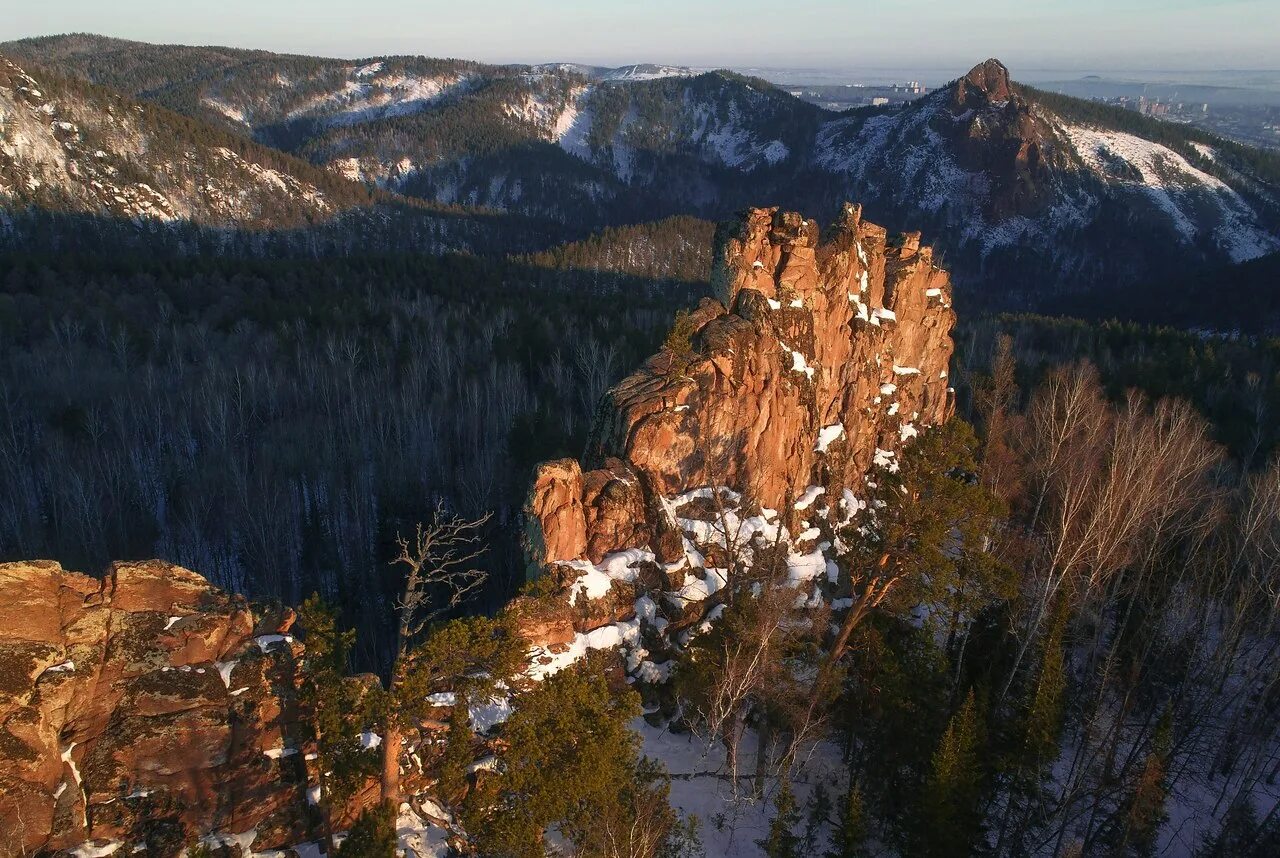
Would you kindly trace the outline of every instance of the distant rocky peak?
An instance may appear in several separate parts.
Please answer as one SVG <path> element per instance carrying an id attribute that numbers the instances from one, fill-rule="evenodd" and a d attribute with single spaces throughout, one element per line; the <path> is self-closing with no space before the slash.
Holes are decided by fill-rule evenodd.
<path id="1" fill-rule="evenodd" d="M 990 58 L 976 65 L 962 78 L 957 83 L 957 97 L 962 102 L 969 93 L 976 92 L 981 93 L 988 102 L 1003 102 L 1009 100 L 1011 93 L 1010 80 L 1008 70 L 998 59 Z"/>

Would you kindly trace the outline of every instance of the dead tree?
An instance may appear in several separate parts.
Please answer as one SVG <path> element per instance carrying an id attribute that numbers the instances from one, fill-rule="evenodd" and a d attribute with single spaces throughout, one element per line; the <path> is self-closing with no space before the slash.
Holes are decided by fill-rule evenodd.
<path id="1" fill-rule="evenodd" d="M 400 718 L 397 692 L 409 666 L 413 645 L 433 622 L 459 607 L 469 595 L 484 583 L 489 573 L 472 565 L 487 550 L 481 541 L 481 530 L 491 517 L 490 512 L 476 519 L 466 519 L 446 511 L 442 504 L 437 504 L 429 523 L 416 525 L 413 539 L 397 536 L 399 553 L 392 564 L 405 567 L 407 574 L 401 595 L 396 602 L 398 625 L 396 649 L 388 690 L 388 705 L 382 750 L 381 792 L 383 801 L 399 802 L 399 760 L 404 726 Z"/>

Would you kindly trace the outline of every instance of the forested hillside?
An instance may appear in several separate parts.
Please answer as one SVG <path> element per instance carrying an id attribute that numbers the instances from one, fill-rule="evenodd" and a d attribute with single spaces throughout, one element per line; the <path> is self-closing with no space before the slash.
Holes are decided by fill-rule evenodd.
<path id="1" fill-rule="evenodd" d="M 526 216 L 561 229 L 557 239 L 578 239 L 605 226 L 648 222 L 679 214 L 717 220 L 764 199 L 810 211 L 835 211 L 846 198 L 861 199 L 872 214 L 894 230 L 921 229 L 934 235 L 960 286 L 961 307 L 1018 311 L 1057 310 L 1065 297 L 1132 288 L 1255 259 L 1280 250 L 1280 167 L 1276 156 L 1157 119 L 1016 84 L 997 60 L 982 62 L 960 78 L 912 103 L 836 113 L 824 110 L 762 80 L 722 71 L 694 75 L 675 68 L 635 74 L 571 65 L 493 66 L 459 60 L 393 56 L 338 60 L 225 49 L 151 45 L 80 35 L 18 41 L 0 47 L 22 61 L 112 87 L 229 133 L 297 155 L 326 172 L 375 189 L 444 205 Z"/>

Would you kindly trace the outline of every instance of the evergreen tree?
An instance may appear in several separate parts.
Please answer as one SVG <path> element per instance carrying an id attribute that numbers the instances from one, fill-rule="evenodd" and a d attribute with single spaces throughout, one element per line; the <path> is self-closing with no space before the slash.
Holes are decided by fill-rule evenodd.
<path id="1" fill-rule="evenodd" d="M 1269 858 L 1280 853 L 1280 826 L 1274 813 L 1265 820 L 1259 819 L 1250 797 L 1246 796 L 1232 805 L 1225 817 L 1220 831 L 1213 838 L 1206 838 L 1206 842 L 1196 854 L 1198 858 Z"/>
<path id="2" fill-rule="evenodd" d="M 1058 755 L 1066 681 L 1064 658 L 1064 639 L 1070 603 L 1064 598 L 1059 601 L 1043 645 L 1039 674 L 1024 711 L 1010 740 L 1015 746 L 999 758 L 1000 768 L 1008 780 L 1008 797 L 1000 828 L 999 845 L 1008 843 L 1016 850 L 1034 826 L 1036 810 L 1044 798 L 1046 780 Z"/>
<path id="3" fill-rule="evenodd" d="M 834 840 L 834 849 L 827 853 L 828 858 L 864 858 L 867 854 L 866 846 L 867 830 L 866 808 L 861 787 L 856 784 L 851 784 L 841 811 L 839 824 Z"/>
<path id="4" fill-rule="evenodd" d="M 801 821 L 801 815 L 788 778 L 783 777 L 774 800 L 775 814 L 771 822 L 767 836 L 757 843 L 769 858 L 797 858 L 804 853 L 802 847 L 802 840 L 795 832 L 795 828 Z"/>
<path id="5" fill-rule="evenodd" d="M 472 741 L 473 733 L 470 722 L 467 699 L 465 695 L 459 692 L 455 696 L 455 704 L 450 712 L 449 725 L 443 757 L 440 766 L 440 775 L 438 783 L 438 793 L 441 800 L 452 805 L 466 792 L 468 768 L 473 761 Z"/>
<path id="6" fill-rule="evenodd" d="M 1165 804 L 1168 794 L 1167 770 L 1172 740 L 1172 711 L 1166 709 L 1155 729 L 1149 750 L 1135 784 L 1123 809 L 1123 834 L 1120 845 L 1120 853 L 1141 856 L 1155 855 L 1159 830 L 1167 818 Z"/>
<path id="7" fill-rule="evenodd" d="M 336 853 L 337 858 L 396 858 L 397 853 L 396 810 L 389 802 L 382 802 L 362 811 Z"/>
<path id="8" fill-rule="evenodd" d="M 914 835 L 921 855 L 945 855 L 966 854 L 977 841 L 981 832 L 981 815 L 979 811 L 983 777 L 980 755 L 983 741 L 981 718 L 974 693 L 971 689 L 960 709 L 951 719 L 934 754 L 930 772 L 925 785 L 920 823 Z"/>
<path id="9" fill-rule="evenodd" d="M 824 784 L 818 782 L 815 786 L 807 806 L 803 849 L 806 854 L 812 854 L 817 844 L 822 828 L 828 824 L 833 810 L 833 804 Z"/>
<path id="10" fill-rule="evenodd" d="M 469 831 L 475 832 L 482 853 L 537 858 L 545 853 L 544 835 L 553 827 L 585 855 L 605 854 L 608 842 L 625 854 L 651 855 L 662 845 L 673 823 L 661 777 L 653 765 L 645 765 L 638 754 L 638 739 L 628 724 L 640 711 L 638 696 L 628 688 L 613 691 L 605 677 L 605 656 L 595 653 L 572 667 L 551 676 L 522 697 L 503 734 L 508 747 L 502 757 L 500 774 L 483 780 L 467 801 L 465 820 Z"/>
<path id="11" fill-rule="evenodd" d="M 346 676 L 351 649 L 355 641 L 355 631 L 339 629 L 333 612 L 317 594 L 304 601 L 299 617 L 305 636 L 306 650 L 299 696 L 315 746 L 320 784 L 318 803 L 326 839 L 332 842 L 333 821 L 366 778 L 376 770 L 376 755 L 367 750 L 360 741 L 360 735 L 372 722 L 379 704 L 377 689 L 363 686 Z"/>

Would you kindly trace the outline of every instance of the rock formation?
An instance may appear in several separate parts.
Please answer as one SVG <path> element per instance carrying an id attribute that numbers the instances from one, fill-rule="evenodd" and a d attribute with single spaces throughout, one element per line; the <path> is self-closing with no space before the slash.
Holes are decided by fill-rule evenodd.
<path id="1" fill-rule="evenodd" d="M 685 586 L 681 564 L 691 569 L 689 514 L 678 508 L 699 491 L 730 489 L 740 510 L 789 510 L 824 493 L 829 498 L 856 497 L 872 464 L 890 464 L 899 447 L 921 428 L 946 420 L 954 407 L 947 377 L 954 318 L 948 277 L 915 232 L 889 240 L 884 229 L 862 220 L 860 207 L 847 204 L 839 221 L 823 233 L 814 221 L 775 209 L 752 209 L 717 232 L 712 285 L 717 299 L 707 299 L 689 316 L 690 344 L 673 342 L 609 392 L 600 407 L 584 461 L 566 459 L 545 463 L 538 470 L 525 508 L 526 545 L 532 569 L 558 571 L 571 588 L 594 565 L 614 579 L 643 576 L 644 569 L 661 564 L 673 590 Z M 617 611 L 577 610 L 578 631 L 588 631 L 609 617 L 626 616 L 628 599 L 620 598 Z M 632 570 L 621 575 L 614 559 L 629 551 L 647 562 L 621 564 Z"/>
<path id="2" fill-rule="evenodd" d="M 146 846 L 149 855 L 173 855 L 210 831 L 251 844 L 257 852 L 303 841 L 306 775 L 295 737 L 294 674 L 301 647 L 287 634 L 292 612 L 258 619 L 243 599 L 221 593 L 194 572 L 155 561 L 114 564 L 102 580 L 67 571 L 50 562 L 0 564 L 0 856 L 27 855 L 90 844 Z"/>
<path id="3" fill-rule="evenodd" d="M 940 135 L 949 137 L 959 165 L 964 169 L 987 176 L 990 185 L 985 214 L 995 223 L 1015 215 L 1033 215 L 1050 203 L 1052 196 L 1050 161 L 1055 159 L 1058 167 L 1066 166 L 1060 153 L 1051 153 L 1047 141 L 1052 135 L 1045 122 L 1037 117 L 1031 105 L 1013 90 L 1007 69 L 999 60 L 989 59 L 976 66 L 952 85 L 948 122 L 935 129 Z"/>

